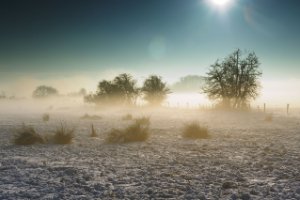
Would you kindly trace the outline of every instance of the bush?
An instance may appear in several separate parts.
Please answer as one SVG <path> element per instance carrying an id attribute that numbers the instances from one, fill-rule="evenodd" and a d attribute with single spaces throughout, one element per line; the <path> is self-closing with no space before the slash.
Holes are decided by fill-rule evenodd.
<path id="1" fill-rule="evenodd" d="M 85 119 L 98 120 L 102 119 L 102 117 L 97 115 L 92 115 L 86 114 L 81 117 L 79 118 L 81 119 Z"/>
<path id="2" fill-rule="evenodd" d="M 132 120 L 133 118 L 134 117 L 130 114 L 126 114 L 128 115 L 124 115 L 122 118 L 122 120 Z"/>
<path id="3" fill-rule="evenodd" d="M 272 122 L 273 120 L 273 115 L 271 114 L 267 114 L 265 117 L 264 121 L 267 122 Z"/>
<path id="4" fill-rule="evenodd" d="M 48 113 L 44 113 L 46 114 L 43 114 L 42 119 L 45 123 L 46 122 L 50 120 L 50 115 Z"/>
<path id="5" fill-rule="evenodd" d="M 75 129 L 74 128 L 70 129 L 69 129 L 64 125 L 61 123 L 61 126 L 57 128 L 56 132 L 55 133 L 53 138 L 54 142 L 54 143 L 59 144 L 70 144 L 72 141 L 74 137 L 74 133 Z"/>
<path id="6" fill-rule="evenodd" d="M 90 137 L 97 137 L 97 133 L 95 129 L 94 128 L 93 123 L 91 126 L 91 133 Z"/>
<path id="7" fill-rule="evenodd" d="M 150 124 L 150 117 L 139 117 L 141 118 L 136 118 L 135 121 L 138 125 L 139 124 L 146 126 L 149 126 Z"/>
<path id="8" fill-rule="evenodd" d="M 147 118 L 139 118 L 132 124 L 130 125 L 126 128 L 122 130 L 116 129 L 114 129 L 109 133 L 107 138 L 106 139 L 107 142 L 110 143 L 120 143 L 137 142 L 146 141 L 149 137 L 149 127 L 150 121 L 148 117 L 146 121 L 145 119 Z"/>
<path id="9" fill-rule="evenodd" d="M 208 131 L 209 130 L 205 127 L 200 126 L 197 122 L 191 122 L 193 123 L 186 124 L 183 129 L 183 133 L 182 134 L 184 138 L 195 139 L 206 139 L 210 137 Z"/>
<path id="10" fill-rule="evenodd" d="M 29 126 L 23 125 L 21 129 L 19 130 L 15 136 L 14 140 L 14 144 L 19 145 L 32 145 L 38 143 L 45 143 L 45 141 L 43 137 L 36 133 L 36 132 L 33 127 Z"/>

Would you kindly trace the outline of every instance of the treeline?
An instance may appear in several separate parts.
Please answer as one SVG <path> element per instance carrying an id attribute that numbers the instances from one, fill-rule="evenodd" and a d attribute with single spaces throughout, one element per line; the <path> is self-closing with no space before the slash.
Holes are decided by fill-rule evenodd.
<path id="1" fill-rule="evenodd" d="M 92 103 L 107 105 L 111 104 L 120 105 L 135 105 L 137 101 L 138 97 L 140 97 L 144 100 L 150 105 L 160 105 L 166 99 L 167 95 L 170 91 L 165 82 L 163 82 L 161 77 L 156 75 L 152 75 L 147 78 L 144 82 L 142 87 L 137 87 L 137 82 L 130 74 L 124 73 L 117 76 L 112 80 L 103 80 L 99 82 L 97 90 L 94 94 L 90 94 L 84 97 L 85 102 Z"/>
<path id="2" fill-rule="evenodd" d="M 255 53 L 253 52 L 246 54 L 238 49 L 222 60 L 218 60 L 210 66 L 209 71 L 203 76 L 192 75 L 181 78 L 179 82 L 175 83 L 173 88 L 176 91 L 188 91 L 188 88 L 191 88 L 202 93 L 215 102 L 217 106 L 227 108 L 239 109 L 248 107 L 250 101 L 254 99 L 259 95 L 260 85 L 259 78 L 261 77 L 262 73 L 259 68 L 260 64 L 259 60 Z M 163 82 L 162 77 L 155 75 L 151 75 L 144 80 L 142 87 L 137 87 L 137 81 L 129 74 L 123 73 L 110 80 L 103 80 L 98 83 L 97 92 L 87 95 L 85 90 L 81 89 L 78 94 L 84 96 L 84 102 L 106 105 L 136 105 L 138 99 L 142 99 L 150 105 L 161 105 L 166 98 L 170 91 L 165 82 Z M 41 98 L 58 95 L 58 91 L 54 88 L 47 86 L 39 86 L 33 93 L 33 97 L 37 98 Z"/>

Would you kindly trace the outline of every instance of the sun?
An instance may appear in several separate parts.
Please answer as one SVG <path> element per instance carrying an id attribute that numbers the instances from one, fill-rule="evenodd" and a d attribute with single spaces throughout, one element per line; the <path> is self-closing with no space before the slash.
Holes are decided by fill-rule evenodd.
<path id="1" fill-rule="evenodd" d="M 211 6 L 222 10 L 226 9 L 232 5 L 235 0 L 206 0 L 207 3 L 211 5 Z"/>
<path id="2" fill-rule="evenodd" d="M 225 6 L 229 4 L 231 0 L 211 0 L 211 1 L 214 5 L 222 7 L 223 6 Z"/>

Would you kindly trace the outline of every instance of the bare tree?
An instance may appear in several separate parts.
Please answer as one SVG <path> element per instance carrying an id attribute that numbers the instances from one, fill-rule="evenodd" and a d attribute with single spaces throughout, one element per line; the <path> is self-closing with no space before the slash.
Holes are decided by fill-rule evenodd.
<path id="1" fill-rule="evenodd" d="M 224 107 L 233 108 L 243 108 L 248 104 L 251 99 L 255 99 L 258 95 L 259 88 L 260 90 L 259 78 L 262 74 L 259 68 L 260 64 L 258 58 L 254 52 L 252 52 L 245 56 L 244 57 L 242 53 L 239 49 L 235 51 L 221 62 L 218 60 L 211 66 L 205 78 L 205 83 L 202 88 L 202 92 L 208 95 L 209 98 L 213 100 L 219 100 L 221 105 Z"/>

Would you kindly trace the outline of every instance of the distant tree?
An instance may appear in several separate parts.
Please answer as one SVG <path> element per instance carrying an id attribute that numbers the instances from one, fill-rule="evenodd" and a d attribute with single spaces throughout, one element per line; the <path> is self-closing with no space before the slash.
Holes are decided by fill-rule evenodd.
<path id="1" fill-rule="evenodd" d="M 85 88 L 81 88 L 78 93 L 80 96 L 86 96 L 87 92 Z"/>
<path id="2" fill-rule="evenodd" d="M 202 86 L 204 81 L 204 77 L 203 76 L 193 75 L 186 75 L 188 76 L 181 77 L 179 81 L 175 83 L 171 86 L 172 91 L 179 92 L 198 92 L 201 87 Z"/>
<path id="3" fill-rule="evenodd" d="M 219 100 L 220 105 L 224 107 L 231 108 L 242 108 L 246 106 L 252 98 L 253 100 L 258 96 L 260 87 L 259 78 L 263 73 L 258 69 L 260 64 L 258 58 L 254 52 L 252 52 L 245 56 L 244 57 L 239 49 L 230 54 L 223 62 L 216 61 L 215 64 L 211 65 L 206 77 L 205 78 L 205 83 L 202 88 L 202 92 L 208 95 L 209 98 L 213 100 Z"/>
<path id="4" fill-rule="evenodd" d="M 144 82 L 142 89 L 141 89 L 144 95 L 144 99 L 150 104 L 153 105 L 160 105 L 170 91 L 167 87 L 166 84 L 167 83 L 162 82 L 162 78 L 158 76 L 154 75 L 152 75 L 148 77 Z"/>
<path id="5" fill-rule="evenodd" d="M 0 94 L 0 99 L 5 99 L 6 97 L 5 93 L 2 91 Z"/>
<path id="6" fill-rule="evenodd" d="M 38 86 L 33 92 L 32 96 L 35 98 L 42 98 L 54 96 L 58 95 L 58 91 L 54 88 L 49 86 L 41 85 L 43 86 Z"/>
<path id="7" fill-rule="evenodd" d="M 100 82 L 99 81 L 97 93 L 88 95 L 84 98 L 86 102 L 102 103 L 107 104 L 107 103 L 112 104 L 118 103 L 119 104 L 134 104 L 139 94 L 139 90 L 136 86 L 136 82 L 132 77 L 131 75 L 125 73 L 117 76 L 111 81 L 104 80 Z"/>
<path id="8" fill-rule="evenodd" d="M 136 80 L 134 80 L 130 74 L 123 73 L 123 74 L 118 75 L 113 81 L 113 85 L 115 86 L 117 91 L 119 91 L 119 92 L 124 99 L 126 104 L 131 104 L 135 103 L 137 98 L 139 94 L 139 90 L 136 86 Z"/>

